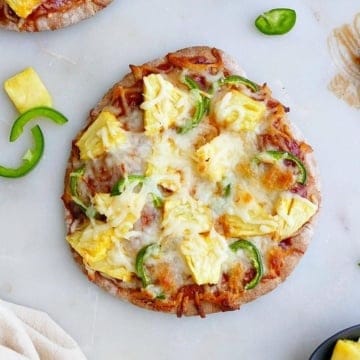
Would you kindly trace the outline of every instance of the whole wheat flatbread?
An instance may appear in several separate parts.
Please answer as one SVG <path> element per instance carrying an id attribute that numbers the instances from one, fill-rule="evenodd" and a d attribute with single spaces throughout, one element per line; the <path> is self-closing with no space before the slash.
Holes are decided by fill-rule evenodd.
<path id="1" fill-rule="evenodd" d="M 61 2 L 53 0 L 47 0 L 31 14 L 25 19 L 19 18 L 6 3 L 5 0 L 0 0 L 0 27 L 9 30 L 24 32 L 35 32 L 49 30 L 55 30 L 69 26 L 77 23 L 96 14 L 99 11 L 106 7 L 113 0 L 69 0 Z"/>
<path id="2" fill-rule="evenodd" d="M 214 301 L 200 297 L 200 305 L 198 293 L 206 292 L 206 286 L 197 286 L 189 292 L 180 296 L 181 300 L 162 300 L 143 298 L 120 281 L 108 278 L 98 272 L 94 272 L 86 268 L 80 255 L 72 249 L 73 256 L 89 279 L 111 294 L 144 308 L 181 315 L 203 315 L 211 313 L 238 309 L 241 305 L 253 300 L 271 291 L 288 277 L 306 250 L 312 236 L 316 215 L 300 229 L 298 234 L 292 237 L 288 255 L 284 258 L 284 263 L 276 277 L 264 279 L 251 291 L 242 291 L 233 302 L 225 293 L 222 299 Z M 315 203 L 320 204 L 321 200 L 319 178 L 313 154 L 309 153 L 305 157 L 304 162 L 308 171 L 308 191 Z M 87 125 L 93 122 L 102 110 L 110 104 L 113 93 L 119 86 L 129 86 L 135 83 L 134 74 L 128 74 L 110 90 L 90 113 Z M 176 55 L 187 57 L 203 56 L 208 59 L 214 59 L 211 47 L 192 47 L 176 51 Z M 230 56 L 219 50 L 225 69 L 231 74 L 244 74 L 238 64 Z M 70 157 L 65 179 L 65 189 L 69 188 L 67 184 L 70 173 L 73 169 L 78 157 L 78 153 L 74 147 Z M 73 216 L 67 204 L 66 189 L 64 196 L 67 228 L 69 234 L 73 220 Z M 166 57 L 146 63 L 145 66 L 156 67 L 165 62 Z M 294 139 L 302 140 L 298 130 L 289 124 Z"/>

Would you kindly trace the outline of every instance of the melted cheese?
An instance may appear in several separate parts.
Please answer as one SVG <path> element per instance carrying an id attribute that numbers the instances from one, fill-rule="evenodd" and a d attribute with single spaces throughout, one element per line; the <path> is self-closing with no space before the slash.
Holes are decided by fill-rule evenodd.
<path id="1" fill-rule="evenodd" d="M 93 123 L 89 127 L 77 142 L 76 144 L 80 151 L 80 158 L 83 160 L 93 159 L 107 152 L 110 152 L 119 147 L 119 145 L 124 144 L 127 138 L 126 133 L 120 126 L 119 122 L 113 114 L 104 110 Z"/>
<path id="2" fill-rule="evenodd" d="M 212 224 L 212 218 L 210 208 L 191 197 L 183 193 L 181 193 L 169 197 L 165 199 L 164 208 L 164 214 L 162 223 L 163 233 L 162 232 L 163 237 L 174 236 L 180 238 L 188 234 L 197 234 L 210 231 Z"/>
<path id="3" fill-rule="evenodd" d="M 164 79 L 162 75 L 158 74 L 152 74 L 143 78 L 144 84 L 144 96 L 145 100 L 140 106 L 144 111 L 145 132 L 147 136 L 153 136 L 158 135 L 161 131 L 166 130 L 173 125 L 177 124 L 179 125 L 183 124 L 185 119 L 190 117 L 190 111 L 192 107 L 192 103 L 191 96 L 187 93 L 177 88 L 170 82 Z"/>
<path id="4" fill-rule="evenodd" d="M 96 194 L 93 200 L 95 209 L 101 214 L 105 215 L 109 224 L 116 229 L 117 236 L 124 237 L 133 227 L 135 223 L 139 218 L 147 200 L 147 197 L 149 193 L 149 188 L 145 185 L 143 185 L 140 191 L 136 193 L 135 188 L 139 186 L 137 182 L 128 183 L 124 191 L 119 196 L 111 196 L 110 194 L 102 193 Z"/>
<path id="5" fill-rule="evenodd" d="M 191 159 L 187 153 L 169 136 L 163 136 L 161 140 L 156 141 L 153 145 L 152 153 L 148 160 L 145 174 L 154 178 L 157 179 L 158 184 L 171 191 L 177 191 L 184 186 L 188 186 L 192 178 L 191 167 L 192 169 Z"/>
<path id="6" fill-rule="evenodd" d="M 235 167 L 239 160 L 243 151 L 243 145 L 242 141 L 239 137 L 232 134 L 225 133 L 216 137 L 210 142 L 199 148 L 196 152 L 197 169 L 199 174 L 203 174 L 209 178 L 212 181 L 216 182 L 221 181 L 226 174 Z"/>
<path id="7" fill-rule="evenodd" d="M 265 235 L 273 233 L 277 230 L 278 224 L 271 214 L 267 212 L 264 208 L 251 193 L 238 186 L 235 190 L 234 199 L 234 204 L 231 210 L 232 210 L 233 214 L 226 213 L 222 218 L 226 235 L 232 237 L 245 237 L 245 238 L 262 235 Z"/>
<path id="8" fill-rule="evenodd" d="M 80 246 L 77 239 L 70 240 L 91 267 L 111 276 L 117 268 L 124 274 L 117 274 L 117 278 L 131 278 L 137 253 L 143 246 L 156 242 L 162 247 L 159 256 L 148 258 L 149 269 L 164 266 L 171 275 L 170 282 L 179 287 L 188 284 L 217 284 L 223 272 L 230 271 L 239 261 L 245 270 L 252 266 L 247 256 L 240 251 L 235 254 L 227 246 L 235 238 L 250 238 L 263 255 L 274 245 L 274 241 L 293 235 L 306 223 L 317 210 L 317 206 L 309 201 L 283 190 L 281 186 L 272 186 L 273 180 L 266 178 L 265 166 L 256 164 L 252 160 L 259 151 L 257 133 L 266 128 L 263 120 L 267 115 L 264 102 L 254 100 L 238 90 L 229 90 L 213 98 L 210 115 L 204 117 L 199 125 L 184 135 L 177 133 L 173 127 L 180 126 L 190 115 L 193 110 L 193 101 L 191 94 L 175 87 L 166 76 L 153 74 L 143 79 L 145 100 L 141 106 L 144 112 L 145 133 L 125 132 L 126 139 L 119 141 L 107 133 L 95 131 L 95 147 L 99 145 L 99 154 L 106 153 L 107 166 L 124 168 L 125 174 L 146 174 L 146 180 L 142 186 L 129 182 L 121 195 L 112 197 L 108 194 L 96 194 L 91 201 L 98 212 L 106 217 L 106 226 L 103 235 L 93 235 L 96 244 Z M 164 204 L 157 209 L 151 201 L 151 194 L 161 195 Z M 155 295 L 161 293 L 160 285 L 156 283 L 147 291 Z M 282 185 L 282 172 L 287 170 L 279 167 L 276 177 Z M 84 154 L 94 154 L 93 145 L 90 150 L 84 150 Z M 225 197 L 224 190 L 230 184 L 230 191 Z M 120 118 L 119 123 L 126 123 L 126 119 Z"/>

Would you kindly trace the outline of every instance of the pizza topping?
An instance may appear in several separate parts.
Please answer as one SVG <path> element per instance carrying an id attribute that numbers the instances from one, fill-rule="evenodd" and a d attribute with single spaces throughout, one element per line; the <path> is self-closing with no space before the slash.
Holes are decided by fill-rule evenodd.
<path id="1" fill-rule="evenodd" d="M 124 177 L 117 181 L 113 188 L 111 192 L 111 196 L 114 196 L 121 195 L 129 183 L 133 183 L 135 182 L 140 185 L 141 184 L 146 180 L 145 176 L 141 175 L 129 175 L 125 177 Z"/>
<path id="2" fill-rule="evenodd" d="M 197 163 L 197 169 L 199 173 L 207 177 L 212 181 L 217 182 L 221 181 L 227 174 L 231 170 L 235 167 L 243 151 L 243 143 L 241 139 L 235 135 L 230 133 L 223 133 L 198 149 L 195 154 L 195 158 Z"/>
<path id="3" fill-rule="evenodd" d="M 252 131 L 256 128 L 263 116 L 266 108 L 264 103 L 254 100 L 237 90 L 231 90 L 225 93 L 221 100 L 216 103 L 215 107 L 216 121 L 219 125 L 234 131 L 239 131 L 243 130 L 248 131 Z"/>
<path id="4" fill-rule="evenodd" d="M 138 253 L 136 259 L 135 268 L 136 270 L 136 274 L 140 277 L 142 281 L 143 287 L 146 287 L 151 284 L 151 280 L 144 267 L 144 263 L 147 257 L 148 257 L 159 251 L 159 245 L 153 243 L 143 247 Z"/>
<path id="5" fill-rule="evenodd" d="M 164 71 L 158 67 L 132 67 L 138 89 L 143 79 L 143 101 L 139 107 L 120 112 L 108 113 L 105 123 L 96 128 L 97 119 L 88 128 L 77 143 L 81 162 L 75 157 L 75 168 L 84 163 L 87 176 L 94 183 L 105 182 L 106 186 L 92 186 L 89 195 L 89 189 L 81 187 L 81 193 L 98 213 L 96 219 L 84 219 L 93 226 L 104 225 L 104 238 L 97 233 L 93 233 L 93 247 L 99 241 L 101 260 L 84 258 L 87 267 L 109 276 L 116 256 L 124 274 L 116 278 L 129 282 L 126 287 L 136 288 L 141 299 L 159 300 L 158 296 L 165 297 L 166 301 L 177 301 L 180 314 L 192 295 L 200 308 L 201 301 L 217 302 L 221 309 L 233 308 L 242 292 L 252 290 L 264 276 L 271 275 L 272 267 L 264 268 L 262 260 L 277 243 L 292 236 L 317 212 L 317 204 L 291 192 L 297 185 L 311 190 L 305 166 L 306 152 L 293 138 L 283 119 L 285 113 L 282 105 L 271 101 L 271 91 L 237 75 L 225 76 L 229 73 L 220 67 L 214 70 L 217 58 L 185 58 L 169 56 Z M 245 285 L 226 297 L 223 291 L 231 275 L 234 289 L 241 282 Z M 81 256 L 85 250 L 73 240 L 71 244 Z M 74 182 L 83 176 L 75 171 L 69 176 Z"/>
<path id="6" fill-rule="evenodd" d="M 52 107 L 52 99 L 45 86 L 38 75 L 33 68 L 29 67 L 4 82 L 4 88 L 10 98 L 20 113 L 22 113 L 30 109 L 40 106 Z"/>
<path id="7" fill-rule="evenodd" d="M 221 55 L 218 49 L 213 48 L 211 51 L 213 59 L 209 59 L 204 56 L 195 56 L 191 57 L 183 56 L 179 56 L 175 53 L 171 53 L 167 55 L 167 59 L 169 63 L 179 68 L 184 69 L 184 68 L 198 72 L 204 71 L 212 73 L 217 73 L 223 69 L 223 63 Z"/>
<path id="8" fill-rule="evenodd" d="M 281 35 L 286 33 L 290 31 L 294 27 L 296 20 L 296 13 L 293 9 L 283 8 L 276 8 L 268 11 L 258 16 L 255 21 L 255 25 L 258 29 L 258 30 L 267 35 Z"/>
<path id="9" fill-rule="evenodd" d="M 275 206 L 277 214 L 279 215 L 279 226 L 277 232 L 280 240 L 285 239 L 291 236 L 295 233 L 315 214 L 318 209 L 318 206 L 305 198 L 298 195 L 287 192 L 283 192 L 280 196 Z"/>
<path id="10" fill-rule="evenodd" d="M 151 74 L 143 79 L 144 83 L 144 95 L 145 101 L 141 104 L 140 108 L 144 110 L 145 134 L 150 137 L 157 135 L 162 131 L 166 130 L 172 126 L 177 125 L 181 126 L 190 116 L 190 111 L 192 108 L 192 100 L 190 94 L 177 88 L 170 82 L 164 79 L 162 75 L 158 74 Z"/>
<path id="11" fill-rule="evenodd" d="M 130 261 L 128 256 L 125 255 L 125 251 L 121 244 L 121 238 L 118 237 L 114 228 L 97 220 L 83 229 L 77 231 L 72 234 L 67 236 L 67 240 L 72 247 L 82 256 L 86 264 L 92 268 L 116 279 L 119 279 L 125 281 L 129 281 L 133 270 L 133 265 Z"/>
<path id="12" fill-rule="evenodd" d="M 164 201 L 164 212 L 162 224 L 163 232 L 163 237 L 177 237 L 181 238 L 187 234 L 196 234 L 208 232 L 212 226 L 212 218 L 210 209 L 199 201 L 196 201 L 193 197 L 182 194 L 178 194 L 167 197 Z"/>
<path id="13" fill-rule="evenodd" d="M 17 15 L 22 18 L 25 18 L 33 12 L 36 8 L 40 6 L 43 1 L 44 0 L 5 0 L 7 3 L 16 14 Z"/>
<path id="14" fill-rule="evenodd" d="M 88 218 L 94 218 L 97 214 L 96 210 L 94 208 L 91 204 L 89 205 L 85 205 L 85 203 L 81 198 L 79 191 L 79 184 L 82 180 L 85 172 L 85 167 L 81 167 L 76 170 L 70 173 L 69 177 L 70 187 L 70 191 L 71 197 L 75 204 L 80 207 L 81 210 L 85 213 Z"/>
<path id="15" fill-rule="evenodd" d="M 197 126 L 201 121 L 203 117 L 208 110 L 209 104 L 210 101 L 208 97 L 201 94 L 199 87 L 195 81 L 189 77 L 185 75 L 185 83 L 189 88 L 192 92 L 193 95 L 196 100 L 195 107 L 195 111 L 191 119 L 188 120 L 185 125 L 178 129 L 178 133 L 182 134 L 186 133 Z"/>
<path id="16" fill-rule="evenodd" d="M 177 191 L 183 186 L 185 182 L 190 181 L 191 159 L 185 156 L 185 151 L 178 147 L 174 140 L 170 137 L 163 136 L 161 139 L 156 141 L 153 145 L 152 152 L 150 156 L 147 160 L 146 170 L 145 175 L 156 179 L 157 183 L 165 189 L 172 192 Z"/>
<path id="17" fill-rule="evenodd" d="M 120 145 L 125 143 L 127 138 L 126 133 L 120 126 L 119 122 L 113 114 L 107 111 L 103 111 L 89 127 L 77 142 L 76 144 L 80 151 L 80 156 L 81 160 L 85 160 L 94 159 L 107 152 L 110 152 L 115 149 Z"/>
<path id="18" fill-rule="evenodd" d="M 272 164 L 281 162 L 285 160 L 289 161 L 293 163 L 297 166 L 299 173 L 297 179 L 297 183 L 304 185 L 307 179 L 307 172 L 304 164 L 299 158 L 292 154 L 288 152 L 284 151 L 269 150 L 256 155 L 255 160 L 259 162 L 270 163 Z"/>
<path id="19" fill-rule="evenodd" d="M 136 221 L 140 218 L 142 210 L 147 200 L 147 197 L 149 190 L 147 186 L 143 186 L 139 192 L 134 191 L 138 184 L 135 182 L 129 183 L 125 190 L 119 196 L 112 196 L 106 193 L 99 193 L 95 195 L 93 201 L 95 209 L 101 214 L 105 215 L 108 223 L 115 228 L 118 235 L 123 236 L 132 229 Z"/>
<path id="20" fill-rule="evenodd" d="M 259 85 L 255 83 L 248 79 L 238 75 L 231 75 L 224 78 L 222 78 L 215 82 L 213 84 L 210 92 L 213 93 L 218 90 L 219 87 L 226 85 L 244 85 L 250 89 L 254 92 L 258 92 L 260 88 Z"/>
<path id="21" fill-rule="evenodd" d="M 255 271 L 255 276 L 245 286 L 245 290 L 249 290 L 254 288 L 260 281 L 264 273 L 263 264 L 260 252 L 254 244 L 249 241 L 240 239 L 234 242 L 229 246 L 232 251 L 236 252 L 241 249 L 245 252 L 247 256 L 250 260 Z"/>
<path id="22" fill-rule="evenodd" d="M 215 284 L 219 282 L 222 264 L 227 257 L 226 252 L 227 247 L 225 239 L 213 229 L 206 235 L 196 234 L 186 235 L 180 245 L 180 250 L 183 255 L 197 285 L 208 284 Z"/>

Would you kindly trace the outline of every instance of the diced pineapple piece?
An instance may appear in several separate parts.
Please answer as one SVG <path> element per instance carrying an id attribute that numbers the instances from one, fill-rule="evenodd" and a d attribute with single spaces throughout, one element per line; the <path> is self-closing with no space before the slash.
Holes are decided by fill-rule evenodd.
<path id="1" fill-rule="evenodd" d="M 30 67 L 10 78 L 4 82 L 4 88 L 10 98 L 20 113 L 22 113 L 34 107 L 43 106 L 52 107 L 52 98 L 38 75 L 33 68 Z"/>
<path id="2" fill-rule="evenodd" d="M 243 144 L 241 139 L 237 136 L 230 134 L 223 133 L 215 138 L 210 142 L 199 148 L 196 152 L 197 169 L 200 174 L 203 174 L 208 177 L 211 181 L 218 182 L 222 180 L 226 176 L 227 172 L 233 169 L 239 160 L 243 150 Z"/>
<path id="3" fill-rule="evenodd" d="M 107 111 L 102 111 L 98 117 L 90 126 L 76 143 L 80 151 L 80 158 L 83 160 L 93 159 L 101 155 L 106 152 L 109 152 L 117 148 L 127 140 L 126 133 L 121 127 L 119 122 L 113 114 Z"/>
<path id="4" fill-rule="evenodd" d="M 144 78 L 144 94 L 145 100 L 140 107 L 144 110 L 145 134 L 148 136 L 154 136 L 167 129 L 174 124 L 182 125 L 186 117 L 190 117 L 189 113 L 192 107 L 192 102 L 189 94 L 177 88 L 170 82 L 164 79 L 162 75 L 158 74 L 152 74 Z"/>
<path id="5" fill-rule="evenodd" d="M 5 0 L 5 1 L 16 14 L 17 15 L 22 18 L 25 18 L 29 15 L 39 6 L 40 6 L 43 1 L 44 0 Z"/>
<path id="6" fill-rule="evenodd" d="M 198 285 L 207 284 L 215 284 L 219 282 L 222 264 L 226 257 L 227 244 L 224 238 L 213 229 L 209 234 L 205 236 L 197 234 L 193 234 L 190 236 L 185 238 L 180 245 L 180 250 L 183 255 L 188 266 L 193 276 L 195 281 Z"/>
<path id="7" fill-rule="evenodd" d="M 216 120 L 218 124 L 234 131 L 238 131 L 243 130 L 250 131 L 254 130 L 263 116 L 266 108 L 264 103 L 253 99 L 236 90 L 231 90 L 225 94 L 221 100 L 215 105 L 215 110 Z"/>
<path id="8" fill-rule="evenodd" d="M 298 195 L 287 192 L 282 194 L 281 194 L 279 198 L 275 207 L 278 215 L 279 215 L 279 224 L 278 233 L 280 240 L 292 236 L 298 230 L 317 212 L 318 206 L 306 199 Z"/>

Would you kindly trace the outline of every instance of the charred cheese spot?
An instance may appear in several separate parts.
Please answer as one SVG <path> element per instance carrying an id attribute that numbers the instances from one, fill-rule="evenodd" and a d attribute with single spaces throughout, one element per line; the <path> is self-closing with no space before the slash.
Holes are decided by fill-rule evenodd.
<path id="1" fill-rule="evenodd" d="M 267 189 L 272 190 L 288 190 L 293 186 L 295 182 L 295 178 L 292 171 L 280 168 L 275 165 L 267 166 L 265 171 L 261 178 L 262 185 Z"/>

